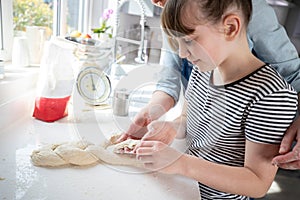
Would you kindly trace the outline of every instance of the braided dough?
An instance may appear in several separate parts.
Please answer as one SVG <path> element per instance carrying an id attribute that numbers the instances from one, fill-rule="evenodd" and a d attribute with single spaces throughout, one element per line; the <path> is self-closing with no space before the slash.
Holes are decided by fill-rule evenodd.
<path id="1" fill-rule="evenodd" d="M 53 144 L 44 146 L 37 150 L 34 150 L 31 155 L 31 159 L 32 163 L 36 166 L 47 167 L 56 167 L 70 165 L 74 165 L 83 166 L 90 165 L 98 163 L 102 161 L 109 164 L 116 165 L 125 165 L 139 167 L 143 167 L 142 163 L 135 158 L 135 156 L 124 154 L 119 154 L 121 148 L 133 148 L 139 141 L 130 139 L 123 142 L 119 144 L 114 145 L 113 139 L 108 142 L 102 145 L 95 145 L 91 143 L 84 141 L 71 142 L 58 144 Z"/>

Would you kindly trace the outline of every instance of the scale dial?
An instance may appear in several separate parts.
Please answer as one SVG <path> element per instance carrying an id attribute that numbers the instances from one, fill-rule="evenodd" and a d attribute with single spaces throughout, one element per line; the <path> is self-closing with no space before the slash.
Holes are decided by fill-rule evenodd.
<path id="1" fill-rule="evenodd" d="M 103 71 L 98 68 L 94 67 L 85 67 L 79 74 L 77 78 L 77 89 L 79 93 L 86 102 L 93 105 L 99 105 L 105 101 L 106 100 L 107 100 L 111 92 L 111 86 L 109 78 L 105 75 Z"/>

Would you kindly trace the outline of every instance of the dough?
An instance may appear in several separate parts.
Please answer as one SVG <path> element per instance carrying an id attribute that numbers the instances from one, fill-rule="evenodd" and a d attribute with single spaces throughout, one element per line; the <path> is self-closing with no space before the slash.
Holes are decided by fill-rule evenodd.
<path id="1" fill-rule="evenodd" d="M 86 141 L 78 141 L 76 142 L 72 142 L 57 144 L 47 145 L 37 150 L 34 150 L 31 155 L 31 159 L 32 163 L 36 166 L 49 167 L 56 167 L 70 165 L 74 165 L 83 166 L 90 165 L 98 163 L 103 162 L 114 165 L 125 165 L 139 167 L 143 167 L 143 164 L 135 158 L 135 156 L 124 154 L 115 153 L 116 149 L 121 148 L 120 144 L 114 145 L 110 142 L 102 145 L 95 145 Z M 130 138 L 126 143 L 126 141 L 122 142 L 122 146 L 123 145 L 131 146 L 139 141 L 133 141 L 132 142 Z"/>
<path id="2" fill-rule="evenodd" d="M 115 145 L 114 150 L 115 153 L 122 153 L 120 154 L 124 153 L 124 152 L 126 148 L 127 152 L 129 152 L 135 148 L 137 144 L 138 145 L 140 142 L 140 140 L 129 139 L 127 140 L 122 142 Z"/>

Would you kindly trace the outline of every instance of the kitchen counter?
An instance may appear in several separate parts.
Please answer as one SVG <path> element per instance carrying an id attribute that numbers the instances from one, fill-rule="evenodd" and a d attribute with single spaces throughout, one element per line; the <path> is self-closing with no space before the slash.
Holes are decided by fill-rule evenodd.
<path id="1" fill-rule="evenodd" d="M 30 155 L 32 151 L 42 144 L 58 143 L 63 142 L 84 139 L 99 145 L 106 138 L 113 134 L 120 132 L 121 128 L 127 125 L 129 120 L 122 117 L 117 118 L 112 115 L 111 109 L 94 109 L 77 100 L 79 98 L 74 98 L 71 104 L 69 116 L 54 123 L 48 123 L 42 122 L 31 117 L 29 113 L 18 113 L 20 119 L 2 128 L 0 132 L 0 199 L 26 199 L 24 200 L 41 199 L 59 200 L 62 199 L 83 199 L 81 200 L 98 199 L 105 200 L 112 199 L 151 200 L 155 199 L 186 200 L 195 200 L 200 198 L 197 182 L 184 177 L 169 175 L 165 175 L 155 172 L 148 172 L 133 167 L 113 166 L 101 163 L 94 166 L 84 167 L 50 168 L 34 167 L 30 161 Z M 177 148 L 184 148 L 184 141 L 175 141 L 173 145 Z M 0 105 L 0 113 L 3 109 Z M 32 103 L 30 111 L 33 107 L 33 100 Z"/>

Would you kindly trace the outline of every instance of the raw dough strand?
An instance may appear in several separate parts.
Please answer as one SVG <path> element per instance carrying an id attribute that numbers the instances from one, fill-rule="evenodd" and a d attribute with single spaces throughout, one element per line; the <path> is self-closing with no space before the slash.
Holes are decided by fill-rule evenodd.
<path id="1" fill-rule="evenodd" d="M 92 165 L 98 163 L 102 161 L 109 164 L 116 165 L 122 165 L 133 166 L 142 168 L 144 166 L 136 158 L 129 155 L 123 154 L 118 154 L 114 153 L 115 145 L 96 145 L 86 141 L 78 141 L 76 142 L 69 142 L 65 143 L 48 145 L 44 146 L 37 150 L 34 150 L 31 155 L 31 160 L 33 165 L 43 167 L 59 167 L 68 165 L 85 166 Z"/>

